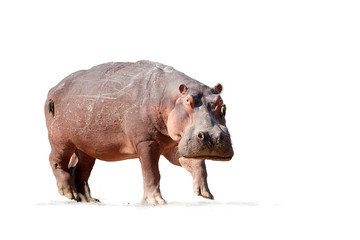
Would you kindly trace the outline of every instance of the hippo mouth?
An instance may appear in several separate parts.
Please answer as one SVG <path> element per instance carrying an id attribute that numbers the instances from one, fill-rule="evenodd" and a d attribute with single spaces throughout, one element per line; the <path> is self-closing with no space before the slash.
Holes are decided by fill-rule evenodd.
<path id="1" fill-rule="evenodd" d="M 227 157 L 211 156 L 182 156 L 182 158 L 187 159 L 192 159 L 205 160 L 222 161 L 230 161 L 232 158 L 232 156 Z"/>
<path id="2" fill-rule="evenodd" d="M 202 160 L 225 161 L 230 161 L 234 154 L 231 142 L 230 135 L 226 128 L 222 129 L 218 126 L 213 128 L 209 130 L 197 130 L 195 125 L 187 129 L 186 133 L 178 143 L 178 149 L 181 156 L 185 158 Z"/>

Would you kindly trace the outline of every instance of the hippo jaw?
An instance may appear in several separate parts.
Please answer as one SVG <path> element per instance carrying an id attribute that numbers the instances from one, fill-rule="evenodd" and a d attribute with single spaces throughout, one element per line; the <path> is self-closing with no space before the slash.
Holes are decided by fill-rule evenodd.
<path id="1" fill-rule="evenodd" d="M 181 148 L 179 151 L 182 158 L 189 159 L 207 160 L 220 161 L 229 161 L 231 160 L 233 156 L 233 152 L 228 155 L 221 156 L 213 155 L 205 155 L 199 154 L 199 155 L 195 153 L 182 153 Z"/>

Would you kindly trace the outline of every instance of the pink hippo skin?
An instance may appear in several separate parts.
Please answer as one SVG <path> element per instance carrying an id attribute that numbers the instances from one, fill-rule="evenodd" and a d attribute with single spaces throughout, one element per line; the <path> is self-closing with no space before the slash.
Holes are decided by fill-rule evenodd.
<path id="1" fill-rule="evenodd" d="M 90 69 L 76 72 L 67 77 L 49 91 L 45 106 L 45 114 L 49 140 L 51 145 L 50 164 L 57 181 L 59 193 L 70 199 L 87 202 L 99 201 L 91 197 L 88 180 L 96 159 L 111 161 L 139 158 L 141 163 L 144 188 L 143 203 L 154 204 L 166 204 L 160 193 L 160 176 L 158 164 L 160 154 L 177 166 L 182 166 L 192 174 L 194 183 L 193 187 L 196 194 L 209 199 L 214 199 L 208 188 L 205 159 L 227 161 L 234 157 L 230 136 L 225 121 L 226 108 L 220 95 L 222 88 L 221 83 L 211 88 L 168 66 L 148 61 L 139 61 L 135 63 L 108 63 L 96 66 Z"/>

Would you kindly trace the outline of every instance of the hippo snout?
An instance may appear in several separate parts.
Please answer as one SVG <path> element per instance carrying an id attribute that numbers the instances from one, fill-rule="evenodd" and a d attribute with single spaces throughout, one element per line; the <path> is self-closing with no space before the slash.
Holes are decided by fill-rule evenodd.
<path id="1" fill-rule="evenodd" d="M 233 156 L 233 152 L 231 140 L 230 135 L 226 127 L 216 126 L 210 129 L 198 129 L 194 126 L 187 130 L 184 136 L 181 140 L 179 144 L 179 152 L 183 157 L 192 158 L 207 159 L 212 160 L 229 161 Z"/>

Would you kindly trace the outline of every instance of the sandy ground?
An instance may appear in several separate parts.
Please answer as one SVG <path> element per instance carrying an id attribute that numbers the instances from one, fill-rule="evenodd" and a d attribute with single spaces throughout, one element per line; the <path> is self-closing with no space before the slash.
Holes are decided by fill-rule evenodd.
<path id="1" fill-rule="evenodd" d="M 165 206 L 145 206 L 134 203 L 117 203 L 81 204 L 60 200 L 48 201 L 2 210 L 2 214 L 7 214 L 3 222 L 2 239 L 16 239 L 28 237 L 59 239 L 69 238 L 94 239 L 100 238 L 109 239 L 117 239 L 121 238 L 132 239 L 146 238 L 155 239 L 182 239 L 186 238 L 235 239 L 331 239 L 358 239 L 359 208 L 355 206 L 333 205 L 325 208 L 322 204 L 307 206 L 288 206 L 264 203 L 242 202 L 171 202 Z"/>
<path id="2" fill-rule="evenodd" d="M 153 239 L 182 239 L 186 238 L 229 239 L 359 239 L 360 235 L 358 229 L 360 217 L 360 209 L 357 196 L 343 196 L 337 199 L 330 198 L 323 192 L 316 196 L 303 198 L 298 195 L 291 197 L 275 200 L 268 197 L 252 194 L 236 182 L 228 184 L 220 179 L 213 179 L 210 171 L 209 184 L 216 199 L 212 201 L 200 198 L 194 195 L 191 188 L 191 178 L 185 170 L 173 166 L 162 159 L 161 171 L 165 172 L 162 177 L 162 192 L 169 204 L 162 206 L 155 206 L 143 205 L 139 204 L 142 194 L 141 178 L 138 160 L 115 163 L 108 163 L 98 162 L 90 181 L 94 196 L 100 199 L 102 203 L 76 203 L 58 195 L 54 180 L 50 174 L 50 167 L 47 172 L 37 174 L 47 178 L 35 180 L 30 175 L 27 182 L 22 182 L 26 188 L 25 195 L 9 190 L 13 194 L 12 198 L 2 199 L 1 209 L 2 229 L 0 234 L 2 239 L 15 239 L 32 237 L 41 238 L 62 239 L 66 238 L 73 239 L 117 239 L 121 238 L 132 239 L 148 238 Z M 215 185 L 211 188 L 213 182 L 219 182 L 225 186 Z M 37 184 L 35 190 L 27 189 L 33 184 Z M 133 174 L 120 176 L 129 171 Z M 38 191 L 40 186 L 45 191 Z M 227 163 L 230 169 L 231 162 Z"/>

